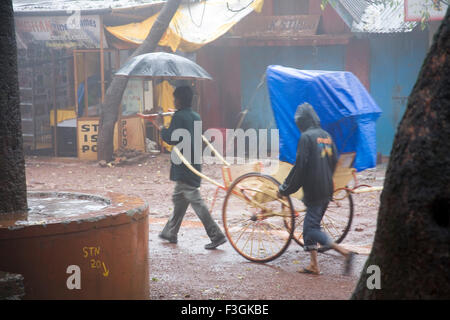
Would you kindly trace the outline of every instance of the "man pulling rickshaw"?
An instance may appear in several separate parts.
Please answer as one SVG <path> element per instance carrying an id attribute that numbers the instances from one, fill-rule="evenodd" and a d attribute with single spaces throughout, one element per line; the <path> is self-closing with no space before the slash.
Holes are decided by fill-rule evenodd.
<path id="1" fill-rule="evenodd" d="M 298 107 L 295 116 L 295 121 L 302 134 L 299 141 L 295 164 L 284 182 L 279 188 L 280 197 L 287 196 L 303 188 L 303 201 L 306 206 L 306 213 L 303 224 L 304 249 L 310 253 L 310 265 L 299 270 L 298 272 L 318 275 L 320 272 L 317 260 L 318 243 L 324 248 L 332 248 L 341 254 L 346 258 L 345 263 L 344 274 L 349 274 L 352 264 L 354 253 L 349 251 L 338 245 L 321 229 L 321 222 L 334 193 L 333 176 L 337 162 L 337 149 L 330 135 L 320 127 L 320 119 L 310 104 L 304 103 Z"/>

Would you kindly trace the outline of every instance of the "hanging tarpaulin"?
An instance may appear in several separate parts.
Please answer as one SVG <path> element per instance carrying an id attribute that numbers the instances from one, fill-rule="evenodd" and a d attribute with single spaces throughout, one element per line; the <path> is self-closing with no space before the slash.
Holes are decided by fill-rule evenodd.
<path id="1" fill-rule="evenodd" d="M 188 52 L 194 51 L 206 44 L 215 40 L 224 34 L 244 17 L 254 11 L 260 12 L 263 6 L 264 0 L 210 0 L 193 3 L 188 3 L 181 6 L 175 14 L 166 32 L 160 41 L 158 45 L 170 47 L 174 53 L 177 50 Z M 121 40 L 138 45 L 142 43 L 150 31 L 158 15 L 157 14 L 139 23 L 133 23 L 121 26 L 109 27 L 105 27 L 109 32 Z"/>
<path id="2" fill-rule="evenodd" d="M 381 110 L 362 84 L 351 72 L 310 70 L 301 70 L 275 65 L 267 67 L 267 82 L 272 108 L 279 132 L 280 138 L 280 161 L 295 163 L 298 141 L 301 135 L 295 123 L 294 116 L 298 105 L 306 102 L 312 105 L 320 119 L 322 127 L 331 134 L 339 152 L 356 152 L 354 167 L 359 171 L 374 167 L 376 163 L 376 130 L 375 123 L 381 114 Z"/>
<path id="3" fill-rule="evenodd" d="M 60 48 L 100 48 L 101 26 L 100 17 L 97 15 L 86 15 L 79 18 L 75 24 L 71 24 L 70 17 L 66 16 L 33 16 L 15 17 L 15 28 L 17 36 L 20 41 L 21 47 L 26 47 L 27 44 L 34 43 L 44 43 L 47 47 Z M 106 42 L 104 38 L 104 47 L 106 47 Z"/>

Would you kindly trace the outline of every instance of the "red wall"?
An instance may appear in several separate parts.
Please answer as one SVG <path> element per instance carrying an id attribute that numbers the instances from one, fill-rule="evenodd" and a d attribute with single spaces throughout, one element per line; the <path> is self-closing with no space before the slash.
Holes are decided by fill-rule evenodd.
<path id="1" fill-rule="evenodd" d="M 320 6 L 322 0 L 310 0 L 309 7 L 309 13 L 312 14 L 322 15 L 321 23 L 322 25 L 322 32 L 326 34 L 336 34 L 351 33 L 349 28 L 330 4 L 328 4 L 323 12 Z"/>
<path id="2" fill-rule="evenodd" d="M 273 1 L 275 0 L 264 0 L 263 8 L 262 9 L 261 14 L 265 16 L 272 16 L 273 14 Z"/>
<path id="3" fill-rule="evenodd" d="M 370 82 L 369 78 L 370 68 L 370 48 L 368 39 L 352 39 L 347 47 L 346 62 L 346 70 L 351 72 L 355 74 L 370 93 Z"/>
<path id="4" fill-rule="evenodd" d="M 241 111 L 241 102 L 240 51 L 239 46 L 234 47 L 230 47 L 210 45 L 202 48 L 197 52 L 197 63 L 210 73 L 214 80 L 212 81 L 201 81 L 199 87 L 201 114 L 203 121 L 203 129 L 212 128 L 234 128 Z M 370 88 L 369 77 L 370 67 L 370 51 L 368 39 L 357 39 L 353 38 L 347 46 L 346 60 L 345 65 L 346 70 L 353 72 L 368 89 Z M 310 0 L 309 9 L 309 14 L 318 14 L 322 15 L 321 23 L 322 32 L 330 34 L 350 34 L 350 29 L 329 4 L 323 12 L 320 7 L 321 0 Z M 262 15 L 272 15 L 273 11 L 273 0 L 266 0 L 263 8 Z"/>
<path id="5" fill-rule="evenodd" d="M 239 47 L 225 47 L 205 46 L 197 52 L 197 63 L 203 67 L 213 78 L 213 81 L 203 81 L 200 83 L 201 107 L 201 114 L 203 122 L 203 129 L 215 127 L 220 128 L 234 128 L 236 121 L 241 110 L 241 92 L 240 69 L 240 52 Z"/>
<path id="6" fill-rule="evenodd" d="M 369 71 L 370 73 L 370 52 L 369 41 L 366 39 L 359 39 L 353 38 L 347 46 L 346 61 L 345 66 L 347 71 L 354 73 L 368 90 L 370 90 Z M 320 7 L 321 0 L 310 0 L 309 10 L 310 14 L 321 14 L 322 16 L 321 22 L 322 26 L 322 32 L 329 34 L 350 34 L 351 30 L 329 3 L 323 12 Z"/>

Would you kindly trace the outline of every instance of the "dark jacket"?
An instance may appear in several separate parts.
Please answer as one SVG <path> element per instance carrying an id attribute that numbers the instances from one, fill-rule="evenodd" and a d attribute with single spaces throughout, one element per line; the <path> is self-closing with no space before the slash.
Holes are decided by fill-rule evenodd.
<path id="1" fill-rule="evenodd" d="M 327 199 L 330 201 L 334 190 L 332 177 L 337 163 L 337 149 L 329 134 L 320 127 L 320 120 L 311 105 L 306 103 L 298 107 L 295 116 L 296 123 L 301 132 L 301 136 L 298 145 L 295 164 L 285 181 L 280 187 L 280 194 L 287 195 L 294 193 L 302 187 L 304 195 L 303 201 L 307 206 L 318 204 Z"/>
<path id="2" fill-rule="evenodd" d="M 179 148 L 183 155 L 194 168 L 200 172 L 201 172 L 201 159 L 202 151 L 201 128 L 197 134 L 198 138 L 194 136 L 194 121 L 201 121 L 200 115 L 190 108 L 185 108 L 175 112 L 171 122 L 169 128 L 162 128 L 161 135 L 162 139 L 167 143 L 171 145 L 176 145 L 180 143 Z M 195 174 L 187 167 L 183 164 L 176 154 L 172 150 L 171 159 L 170 180 L 175 181 L 181 181 L 194 187 L 200 187 L 201 178 Z M 190 155 L 183 148 L 182 138 L 172 140 L 172 133 L 177 129 L 184 129 L 188 131 L 190 135 Z M 196 142 L 199 150 L 194 154 L 195 149 L 193 148 Z M 195 137 L 197 141 L 193 141 Z M 179 164 L 175 163 L 175 159 Z M 189 140 L 184 143 L 189 143 Z M 195 160 L 194 155 L 197 157 Z"/>

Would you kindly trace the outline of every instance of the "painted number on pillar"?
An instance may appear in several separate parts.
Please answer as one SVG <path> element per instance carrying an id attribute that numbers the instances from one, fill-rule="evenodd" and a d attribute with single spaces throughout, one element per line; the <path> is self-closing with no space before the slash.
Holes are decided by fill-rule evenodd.
<path id="1" fill-rule="evenodd" d="M 109 275 L 109 270 L 106 265 L 104 261 L 100 260 L 99 257 L 101 251 L 101 247 L 83 247 L 83 256 L 85 259 L 89 259 L 89 264 L 92 269 L 99 269 L 104 277 L 108 277 Z"/>

